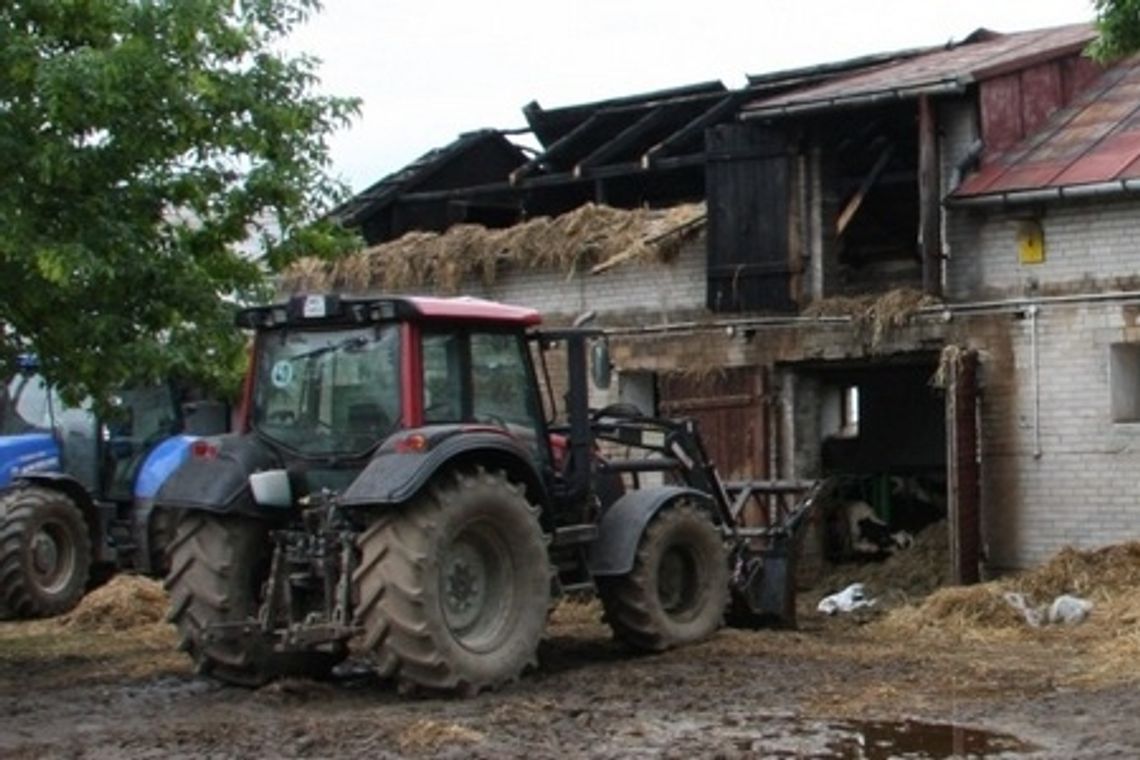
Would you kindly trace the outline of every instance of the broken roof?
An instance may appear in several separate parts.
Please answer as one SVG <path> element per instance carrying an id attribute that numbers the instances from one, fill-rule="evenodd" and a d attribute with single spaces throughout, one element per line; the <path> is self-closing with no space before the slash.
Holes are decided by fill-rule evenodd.
<path id="1" fill-rule="evenodd" d="M 589 176 L 605 167 L 620 166 L 628 172 L 649 168 L 655 158 L 671 154 L 675 156 L 699 156 L 703 151 L 703 127 L 732 120 L 744 99 L 739 92 L 730 92 L 721 82 L 706 82 L 625 97 L 546 110 L 534 101 L 522 109 L 529 125 L 545 150 L 512 173 L 511 182 L 517 185 L 535 175 L 565 175 L 576 178 Z"/>
<path id="2" fill-rule="evenodd" d="M 464 133 L 447 145 L 429 151 L 407 166 L 384 177 L 333 210 L 332 215 L 349 227 L 359 226 L 370 213 L 401 195 L 429 187 L 440 190 L 502 180 L 498 170 L 502 162 L 511 167 L 524 163 L 526 158 L 521 149 L 504 137 L 500 131 L 486 129 Z M 476 150 L 495 154 L 499 160 L 489 163 L 492 168 L 488 176 L 481 178 L 471 176 L 470 171 L 478 171 L 477 162 L 468 160 Z M 447 168 L 463 161 L 466 169 L 460 178 L 441 178 Z"/>
<path id="3" fill-rule="evenodd" d="M 730 90 L 715 80 L 657 91 L 546 110 L 533 101 L 522 109 L 529 125 L 545 150 L 511 173 L 511 181 L 516 186 L 565 178 L 576 179 L 665 168 L 704 165 L 704 130 L 710 127 L 735 121 L 743 103 L 764 96 L 774 96 L 893 61 L 903 60 L 924 52 L 918 49 L 866 56 L 821 65 L 749 76 L 746 88 Z"/>
<path id="4" fill-rule="evenodd" d="M 817 111 L 881 101 L 911 98 L 924 94 L 961 93 L 970 84 L 1036 63 L 1071 54 L 1084 48 L 1096 36 L 1092 24 L 1078 24 L 1059 27 L 1007 34 L 979 30 L 961 42 L 917 54 L 890 58 L 886 63 L 849 76 L 839 76 L 821 84 L 754 101 L 742 108 L 742 118 L 759 118 Z"/>
<path id="5" fill-rule="evenodd" d="M 998 156 L 966 179 L 952 196 L 958 198 L 1000 197 L 1040 190 L 1057 191 L 1067 188 L 1102 186 L 1106 183 L 1118 183 L 1122 191 L 1126 180 L 1140 180 L 1140 57 L 1134 57 L 1118 64 L 1107 72 L 1074 104 L 1054 114 L 1040 130 L 1009 151 Z"/>

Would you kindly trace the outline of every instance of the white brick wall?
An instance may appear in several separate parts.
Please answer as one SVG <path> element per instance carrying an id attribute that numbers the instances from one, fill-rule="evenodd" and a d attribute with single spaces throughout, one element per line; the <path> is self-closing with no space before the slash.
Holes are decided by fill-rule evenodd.
<path id="1" fill-rule="evenodd" d="M 982 453 L 984 529 L 992 566 L 1023 567 L 1044 561 L 1064 546 L 1093 547 L 1140 537 L 1140 425 L 1112 423 L 1108 366 L 1109 346 L 1129 337 L 1121 304 L 1042 305 L 1037 326 L 1040 417 L 1035 418 L 1031 319 L 1004 315 L 984 318 L 1000 324 L 995 334 L 1007 333 L 983 350 L 986 383 L 982 404 Z M 1035 456 L 1037 437 L 1035 425 L 1039 428 L 1040 456 Z"/>
<path id="2" fill-rule="evenodd" d="M 602 316 L 609 314 L 637 314 L 643 324 L 667 322 L 670 318 L 704 308 L 706 288 L 705 269 L 706 265 L 705 236 L 701 234 L 689 240 L 675 259 L 669 263 L 648 262 L 623 264 L 598 275 L 582 274 L 568 278 L 562 273 L 550 271 L 514 271 L 505 273 L 484 293 L 487 297 L 500 301 L 530 306 L 539 310 L 545 315 L 572 317 L 592 309 Z"/>
<path id="3" fill-rule="evenodd" d="M 537 309 L 546 319 L 567 320 L 593 309 L 602 317 L 608 314 L 636 317 L 641 324 L 663 323 L 704 308 L 706 287 L 706 237 L 701 233 L 688 241 L 674 259 L 668 262 L 629 262 L 597 275 L 581 274 L 569 275 L 559 270 L 509 270 L 500 272 L 495 281 L 488 286 L 477 280 L 470 280 L 460 289 L 460 295 L 474 296 Z M 422 288 L 417 293 L 430 293 L 432 288 Z"/>
<path id="4" fill-rule="evenodd" d="M 674 260 L 667 263 L 652 262 L 626 263 L 597 275 L 578 275 L 568 278 L 559 271 L 508 271 L 490 287 L 487 296 L 494 300 L 527 305 L 551 316 L 572 317 L 592 309 L 602 316 L 607 313 L 637 314 L 643 324 L 668 321 L 672 317 L 705 307 L 705 236 L 699 234 L 688 241 Z"/>
<path id="5" fill-rule="evenodd" d="M 1140 273 L 1140 200 L 1121 199 L 1059 205 L 1051 204 L 1043 209 L 1027 207 L 1016 212 L 952 210 L 948 213 L 948 238 L 950 257 L 947 268 L 947 295 L 954 300 L 989 298 L 1032 292 L 1033 288 L 1066 287 L 1070 290 L 1089 289 L 1099 282 L 1137 277 Z M 1045 261 L 1040 264 L 1019 263 L 1016 235 L 1019 218 L 1030 218 L 1036 212 L 1044 233 Z"/>
<path id="6" fill-rule="evenodd" d="M 1140 537 L 1140 425 L 1112 422 L 1109 356 L 1111 344 L 1140 340 L 1140 332 L 1134 327 L 1136 306 L 1120 302 L 1079 301 L 1080 296 L 1135 288 L 1140 272 L 1140 200 L 1102 199 L 1094 201 L 1000 210 L 949 210 L 947 231 L 951 257 L 947 267 L 947 296 L 952 302 L 1042 296 L 1037 329 L 1040 416 L 1035 411 L 1032 320 L 1007 314 L 968 318 L 957 329 L 983 352 L 985 387 L 982 409 L 983 510 L 991 563 L 998 567 L 1022 567 L 1043 561 L 1065 545 L 1087 548 Z M 1046 260 L 1040 264 L 1020 264 L 1016 236 L 1019 220 L 1032 218 L 1042 224 Z M 1077 298 L 1077 303 L 1049 302 L 1055 293 Z"/>

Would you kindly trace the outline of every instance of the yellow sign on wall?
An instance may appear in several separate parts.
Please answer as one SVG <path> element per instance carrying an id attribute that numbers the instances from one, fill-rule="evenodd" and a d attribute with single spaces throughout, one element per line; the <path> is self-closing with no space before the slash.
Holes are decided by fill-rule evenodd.
<path id="1" fill-rule="evenodd" d="M 1044 262 L 1045 258 L 1044 236 L 1042 228 L 1039 222 L 1031 220 L 1019 221 L 1017 233 L 1017 243 L 1019 262 L 1024 265 L 1031 264 L 1039 264 Z"/>

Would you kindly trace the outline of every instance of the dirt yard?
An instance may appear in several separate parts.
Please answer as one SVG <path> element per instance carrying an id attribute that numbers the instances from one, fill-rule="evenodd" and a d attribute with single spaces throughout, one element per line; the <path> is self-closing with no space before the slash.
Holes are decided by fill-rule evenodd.
<path id="1" fill-rule="evenodd" d="M 135 578 L 120 578 L 94 593 L 70 616 L 56 620 L 0 624 L 0 758 L 345 757 L 784 757 L 861 758 L 974 756 L 1086 758 L 1140 757 L 1140 544 L 1091 553 L 1067 552 L 1036 572 L 998 584 L 930 592 L 931 575 L 911 572 L 927 558 L 920 542 L 916 553 L 879 566 L 834 569 L 802 597 L 798 631 L 723 631 L 705 643 L 659 656 L 634 656 L 611 641 L 596 604 L 565 602 L 553 613 L 539 668 L 508 689 L 470 699 L 407 699 L 351 664 L 331 682 L 283 681 L 255 691 L 224 687 L 193 675 L 161 616 L 165 602 L 157 585 Z M 1090 597 L 1097 606 L 1080 625 L 1030 628 L 999 596 L 1013 589 L 1039 600 L 1064 591 Z M 821 593 L 861 579 L 881 601 L 873 608 L 829 619 L 813 611 Z"/>

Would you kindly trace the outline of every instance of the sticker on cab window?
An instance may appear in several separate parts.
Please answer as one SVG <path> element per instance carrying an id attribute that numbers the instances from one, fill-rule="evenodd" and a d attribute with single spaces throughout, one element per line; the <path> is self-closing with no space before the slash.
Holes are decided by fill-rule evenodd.
<path id="1" fill-rule="evenodd" d="M 291 362 L 287 360 L 279 360 L 273 366 L 271 373 L 271 380 L 273 385 L 277 388 L 285 388 L 290 385 L 293 379 L 293 367 Z"/>

